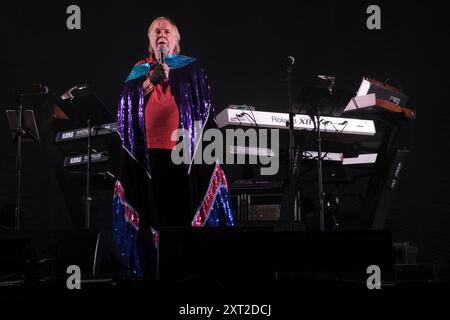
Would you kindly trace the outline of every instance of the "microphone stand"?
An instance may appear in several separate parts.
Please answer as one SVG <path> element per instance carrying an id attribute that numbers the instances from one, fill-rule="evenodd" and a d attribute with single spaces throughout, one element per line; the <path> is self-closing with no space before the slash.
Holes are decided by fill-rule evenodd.
<path id="1" fill-rule="evenodd" d="M 92 150 L 91 146 L 92 126 L 91 120 L 90 117 L 87 121 L 88 129 L 89 135 L 88 133 L 87 144 L 87 156 L 86 179 L 86 188 L 85 211 L 85 229 L 88 230 L 90 229 L 90 225 L 91 219 L 90 220 L 91 210 L 91 201 L 92 203 L 91 188 L 90 182 L 91 174 L 91 150 Z"/>
<path id="2" fill-rule="evenodd" d="M 91 229 L 91 210 L 93 197 L 92 196 L 91 178 L 92 178 L 91 170 L 92 166 L 92 150 L 93 152 L 92 143 L 92 136 L 97 136 L 98 131 L 100 127 L 92 124 L 92 119 L 89 117 L 87 121 L 88 130 L 89 134 L 87 138 L 87 155 L 86 178 L 86 188 L 85 211 L 85 229 L 87 230 Z"/>
<path id="3" fill-rule="evenodd" d="M 317 165 L 318 169 L 318 183 L 319 203 L 319 207 L 320 227 L 320 231 L 325 231 L 324 218 L 324 200 L 323 183 L 323 179 L 322 156 L 322 143 L 320 130 L 320 126 L 321 120 L 320 121 L 321 114 L 319 108 L 317 107 L 316 117 L 317 121 L 317 133 L 318 155 Z"/>
<path id="4" fill-rule="evenodd" d="M 318 157 L 317 163 L 318 185 L 319 210 L 320 226 L 320 231 L 325 231 L 325 212 L 324 197 L 323 184 L 322 149 L 322 144 L 320 127 L 321 121 L 321 115 L 319 103 L 316 106 L 316 119 L 317 123 L 316 127 L 317 133 Z M 319 76 L 319 78 L 326 80 L 330 80 L 330 84 L 328 88 L 329 95 L 333 95 L 333 87 L 335 84 L 335 78 L 332 76 Z"/>
<path id="5" fill-rule="evenodd" d="M 33 134 L 23 127 L 22 123 L 23 121 L 23 105 L 24 97 L 29 96 L 39 95 L 48 93 L 48 88 L 45 86 L 39 85 L 40 92 L 19 92 L 11 93 L 9 97 L 15 97 L 17 100 L 17 124 L 16 129 L 12 131 L 16 133 L 15 139 L 17 152 L 16 150 L 16 201 L 14 221 L 14 230 L 18 233 L 21 229 L 21 222 L 20 209 L 21 203 L 20 199 L 21 185 L 21 177 L 22 155 L 22 138 L 28 133 L 32 139 L 38 142 L 38 140 Z"/>
<path id="6" fill-rule="evenodd" d="M 289 105 L 289 121 L 288 125 L 289 127 L 289 163 L 290 187 L 290 193 L 291 223 L 292 231 L 296 230 L 295 229 L 295 222 L 297 218 L 303 230 L 305 225 L 303 220 L 301 208 L 301 200 L 299 194 L 297 201 L 295 195 L 295 174 L 294 170 L 295 152 L 294 125 L 293 101 L 292 94 L 292 85 L 291 80 L 292 76 L 292 66 L 295 60 L 291 57 L 288 57 L 287 61 L 288 65 L 287 70 L 288 101 Z"/>
<path id="7" fill-rule="evenodd" d="M 21 179 L 21 151 L 23 130 L 22 125 L 23 103 L 23 94 L 19 94 L 17 97 L 18 101 L 17 114 L 16 142 L 17 153 L 16 154 L 16 199 L 15 218 L 14 227 L 16 232 L 19 232 L 21 228 L 20 209 L 20 201 Z"/>

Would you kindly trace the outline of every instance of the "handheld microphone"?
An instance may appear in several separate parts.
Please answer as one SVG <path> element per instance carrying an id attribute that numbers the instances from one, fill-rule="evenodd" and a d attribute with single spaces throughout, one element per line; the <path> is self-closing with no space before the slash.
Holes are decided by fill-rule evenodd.
<path id="1" fill-rule="evenodd" d="M 160 64 L 164 64 L 165 62 L 166 57 L 167 53 L 166 48 L 165 48 L 162 46 L 161 45 L 159 49 L 160 55 Z"/>

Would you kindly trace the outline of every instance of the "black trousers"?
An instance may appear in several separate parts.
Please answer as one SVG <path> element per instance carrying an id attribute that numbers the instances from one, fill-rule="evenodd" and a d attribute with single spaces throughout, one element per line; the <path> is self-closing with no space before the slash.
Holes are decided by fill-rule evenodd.
<path id="1" fill-rule="evenodd" d="M 184 226 L 190 226 L 193 216 L 190 209 L 189 194 L 189 187 L 187 171 L 185 164 L 175 165 L 171 159 L 171 150 L 159 149 L 148 149 L 152 178 L 152 184 L 154 207 L 156 214 L 157 227 Z"/>

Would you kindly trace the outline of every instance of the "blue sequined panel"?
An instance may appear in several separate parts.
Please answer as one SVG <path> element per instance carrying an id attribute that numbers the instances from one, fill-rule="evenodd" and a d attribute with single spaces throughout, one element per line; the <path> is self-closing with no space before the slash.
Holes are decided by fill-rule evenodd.
<path id="1" fill-rule="evenodd" d="M 180 55 L 174 54 L 166 57 L 166 63 L 172 71 L 183 67 L 190 64 L 197 60 L 191 57 Z M 143 64 L 136 64 L 132 69 L 125 82 L 136 79 L 140 77 L 147 76 L 152 67 L 151 63 L 145 63 Z"/>
<path id="2" fill-rule="evenodd" d="M 134 65 L 132 69 L 125 82 L 136 79 L 140 77 L 145 76 L 148 74 L 151 69 L 151 65 L 150 63 L 147 63 L 143 64 L 138 64 Z"/>
<path id="3" fill-rule="evenodd" d="M 138 213 L 126 200 L 125 195 L 125 191 L 120 181 L 116 181 L 113 199 L 113 239 L 120 253 L 120 258 L 121 262 L 126 268 L 134 276 L 142 277 L 149 273 L 156 274 L 157 266 L 157 250 L 159 239 L 157 231 L 152 228 L 144 227 L 140 225 L 141 220 Z M 150 241 L 142 241 L 142 239 L 147 239 Z"/>
<path id="4" fill-rule="evenodd" d="M 113 237 L 121 256 L 122 263 L 136 276 L 143 276 L 144 272 L 142 266 L 143 264 L 141 260 L 140 246 L 138 240 L 138 231 L 133 225 L 126 221 L 125 216 L 125 206 L 122 202 L 119 195 L 116 194 L 113 199 Z"/>
<path id="5" fill-rule="evenodd" d="M 222 183 L 221 185 L 215 199 L 214 203 L 210 212 L 207 220 L 205 226 L 211 227 L 226 226 L 235 226 L 234 216 L 233 215 L 233 211 L 231 207 L 231 202 L 229 198 L 229 192 Z"/>
<path id="6" fill-rule="evenodd" d="M 196 61 L 196 59 L 191 57 L 180 55 L 173 54 L 166 57 L 166 63 L 169 67 L 169 68 L 174 70 L 177 69 L 184 67 Z"/>

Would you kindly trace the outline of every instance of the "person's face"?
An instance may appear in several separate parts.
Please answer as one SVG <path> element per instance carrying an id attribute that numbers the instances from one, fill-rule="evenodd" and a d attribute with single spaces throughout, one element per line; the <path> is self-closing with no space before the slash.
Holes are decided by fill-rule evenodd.
<path id="1" fill-rule="evenodd" d="M 173 25 L 166 20 L 159 20 L 151 28 L 149 33 L 150 45 L 153 50 L 157 56 L 161 46 L 169 54 L 173 54 L 177 43 L 177 39 Z"/>

